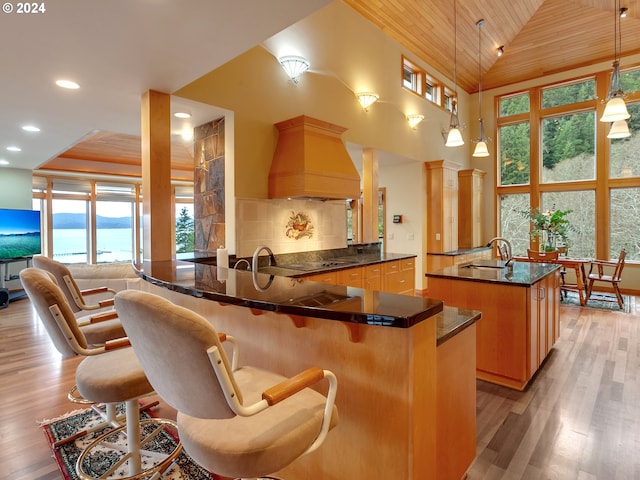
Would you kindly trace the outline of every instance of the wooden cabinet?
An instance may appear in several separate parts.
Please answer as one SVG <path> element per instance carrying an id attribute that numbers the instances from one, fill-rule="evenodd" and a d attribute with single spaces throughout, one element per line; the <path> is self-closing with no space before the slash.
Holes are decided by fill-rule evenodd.
<path id="1" fill-rule="evenodd" d="M 361 288 L 363 287 L 363 267 L 355 267 L 357 268 L 352 268 L 341 270 L 337 272 L 337 279 L 339 285 L 356 287 Z"/>
<path id="2" fill-rule="evenodd" d="M 462 279 L 429 277 L 429 296 L 443 300 L 445 305 L 482 311 L 482 319 L 477 322 L 476 351 L 476 376 L 480 379 L 519 390 L 523 390 L 555 343 L 559 308 L 559 272 L 555 271 L 529 287 L 520 285 L 509 285 L 502 283 L 467 281 Z"/>
<path id="3" fill-rule="evenodd" d="M 480 246 L 487 240 L 483 238 L 482 227 L 483 183 L 486 172 L 478 169 L 466 169 L 458 171 L 458 248 L 472 248 Z"/>
<path id="4" fill-rule="evenodd" d="M 412 257 L 411 259 L 406 259 L 387 262 L 383 264 L 384 279 L 383 284 L 384 291 L 395 293 L 413 295 L 415 286 L 415 261 Z"/>
<path id="5" fill-rule="evenodd" d="M 349 268 L 331 272 L 306 275 L 304 279 L 336 285 L 349 286 L 372 290 L 403 294 L 414 295 L 415 285 L 415 257 L 385 262 L 381 262 L 361 267 Z"/>
<path id="6" fill-rule="evenodd" d="M 461 165 L 445 160 L 426 162 L 427 175 L 427 251 L 437 253 L 458 250 L 458 175 Z"/>
<path id="7" fill-rule="evenodd" d="M 364 271 L 363 288 L 371 290 L 375 290 L 379 291 L 382 290 L 382 272 L 383 268 L 381 263 L 375 264 L 364 267 Z"/>
<path id="8" fill-rule="evenodd" d="M 310 280 L 323 283 L 334 285 L 338 284 L 338 279 L 337 272 L 333 271 L 334 272 L 325 272 L 311 275 L 303 277 L 307 280 Z"/>

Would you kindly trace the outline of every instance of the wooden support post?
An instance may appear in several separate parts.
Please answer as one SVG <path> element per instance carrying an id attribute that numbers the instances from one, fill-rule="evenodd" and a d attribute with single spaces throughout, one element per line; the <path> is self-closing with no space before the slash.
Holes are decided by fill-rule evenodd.
<path id="1" fill-rule="evenodd" d="M 173 220 L 175 216 L 172 206 L 171 169 L 170 95 L 150 90 L 143 94 L 141 109 L 142 171 L 143 221 L 143 259 L 158 261 L 172 259 L 174 231 Z"/>
<path id="2" fill-rule="evenodd" d="M 365 243 L 375 243 L 379 242 L 378 225 L 378 156 L 376 151 L 372 149 L 365 149 L 363 152 L 363 213 L 362 226 L 363 224 L 362 241 Z"/>

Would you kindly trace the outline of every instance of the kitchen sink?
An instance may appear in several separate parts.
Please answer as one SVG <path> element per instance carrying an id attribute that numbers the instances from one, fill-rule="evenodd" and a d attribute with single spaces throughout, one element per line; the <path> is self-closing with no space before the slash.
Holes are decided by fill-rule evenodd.
<path id="1" fill-rule="evenodd" d="M 494 260 L 488 259 L 479 259 L 470 263 L 461 265 L 460 267 L 463 268 L 491 269 L 500 269 L 507 268 L 506 261 L 502 260 L 492 259 Z"/>

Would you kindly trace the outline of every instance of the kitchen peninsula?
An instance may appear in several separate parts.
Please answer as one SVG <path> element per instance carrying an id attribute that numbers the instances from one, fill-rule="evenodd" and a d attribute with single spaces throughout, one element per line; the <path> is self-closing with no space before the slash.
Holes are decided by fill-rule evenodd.
<path id="1" fill-rule="evenodd" d="M 340 421 L 319 450 L 298 460 L 278 474 L 289 478 L 326 479 L 359 478 L 378 479 L 389 478 L 418 479 L 431 478 L 459 480 L 475 457 L 475 354 L 475 322 L 481 317 L 479 312 L 443 306 L 440 300 L 397 294 L 341 285 L 331 285 L 292 277 L 222 268 L 204 263 L 171 261 L 167 262 L 146 262 L 136 267 L 144 282 L 135 282 L 134 287 L 158 294 L 205 316 L 221 331 L 235 336 L 241 344 L 241 364 L 253 364 L 291 376 L 312 365 L 332 370 L 339 380 L 337 403 Z"/>
<path id="2" fill-rule="evenodd" d="M 429 295 L 443 300 L 446 305 L 482 311 L 482 319 L 477 325 L 476 348 L 477 356 L 476 360 L 477 378 L 519 390 L 524 389 L 546 357 L 559 335 L 560 265 L 512 261 L 510 266 L 504 266 L 505 262 L 498 260 L 477 260 L 470 263 L 453 266 L 425 274 L 429 279 Z"/>

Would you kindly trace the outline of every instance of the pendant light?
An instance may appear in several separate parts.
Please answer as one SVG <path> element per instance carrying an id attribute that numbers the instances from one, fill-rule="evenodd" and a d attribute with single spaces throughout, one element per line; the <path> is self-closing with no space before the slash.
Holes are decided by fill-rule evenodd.
<path id="1" fill-rule="evenodd" d="M 457 32 L 457 15 L 456 0 L 454 0 L 454 69 L 453 73 L 454 87 L 454 97 L 452 101 L 451 115 L 450 119 L 449 130 L 445 146 L 450 147 L 460 146 L 464 144 L 464 141 L 460 132 L 460 127 L 457 112 Z"/>
<path id="2" fill-rule="evenodd" d="M 621 39 L 620 22 L 620 0 L 615 0 L 614 21 L 614 57 L 610 88 L 607 97 L 607 103 L 603 114 L 599 121 L 606 122 L 614 122 L 628 119 L 630 115 L 627 110 L 624 98 L 624 93 L 622 89 L 619 66 L 620 62 Z"/>
<path id="3" fill-rule="evenodd" d="M 490 155 L 487 147 L 487 140 L 485 136 L 482 114 L 482 79 L 481 56 L 481 28 L 485 22 L 484 19 L 480 19 L 476 24 L 478 28 L 478 77 L 479 81 L 478 100 L 479 128 L 479 135 L 472 157 L 486 157 Z"/>

